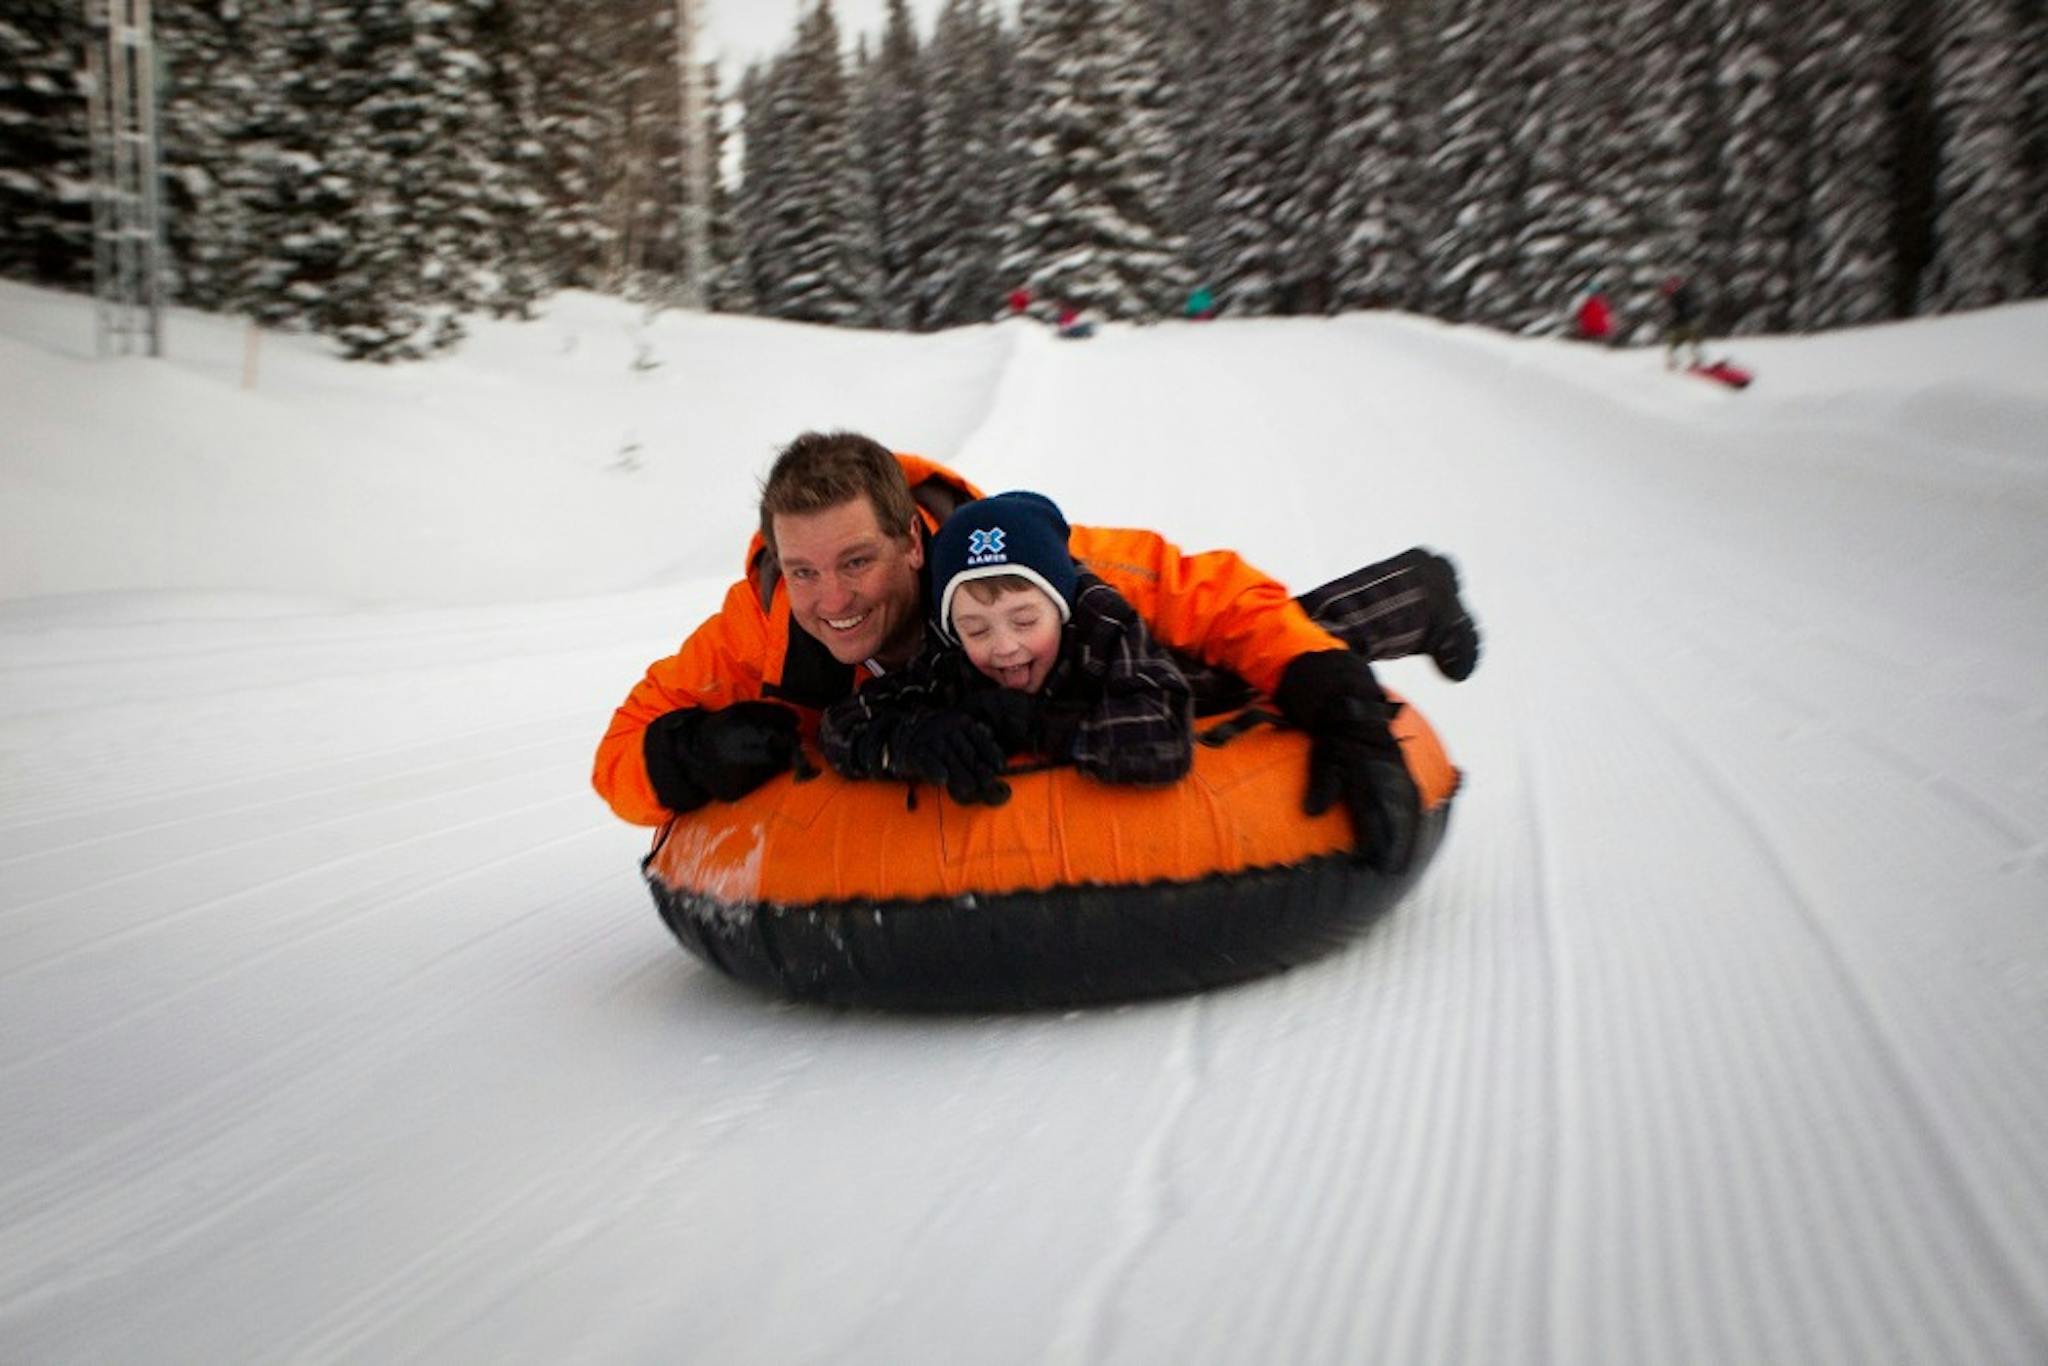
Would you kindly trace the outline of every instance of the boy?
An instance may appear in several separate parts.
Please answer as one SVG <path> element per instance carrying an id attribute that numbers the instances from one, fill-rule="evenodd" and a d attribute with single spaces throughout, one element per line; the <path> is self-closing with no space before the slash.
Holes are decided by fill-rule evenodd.
<path id="1" fill-rule="evenodd" d="M 1070 530 L 1058 507 L 1041 495 L 1019 490 L 970 503 L 954 511 L 931 541 L 928 560 L 936 633 L 909 666 L 872 680 L 825 713 L 819 741 L 832 768 L 849 778 L 898 777 L 941 783 L 957 801 L 1001 804 L 1010 794 L 1000 777 L 1008 754 L 1030 751 L 1110 783 L 1165 784 L 1185 776 L 1191 766 L 1193 710 L 1189 683 L 1173 659 L 1152 637 L 1127 600 L 1106 582 L 1076 566 L 1068 547 Z"/>

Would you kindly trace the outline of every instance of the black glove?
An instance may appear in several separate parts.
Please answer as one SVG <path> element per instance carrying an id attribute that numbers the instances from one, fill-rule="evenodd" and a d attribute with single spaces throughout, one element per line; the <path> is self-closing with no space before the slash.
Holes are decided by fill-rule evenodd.
<path id="1" fill-rule="evenodd" d="M 959 711 L 944 711 L 910 719 L 896 730 L 890 742 L 887 769 L 894 776 L 918 779 L 943 785 L 957 803 L 999 805 L 1009 800 L 1010 788 L 1000 778 L 1005 762 L 1004 752 L 986 723 Z"/>
<path id="2" fill-rule="evenodd" d="M 1039 699 L 1033 695 L 1014 689 L 997 687 L 979 690 L 968 694 L 958 705 L 958 710 L 984 723 L 1005 753 L 1011 755 L 1037 748 L 1040 716 Z"/>
<path id="3" fill-rule="evenodd" d="M 1345 650 L 1301 654 L 1286 667 L 1274 699 L 1286 719 L 1311 735 L 1309 778 L 1303 809 L 1307 815 L 1321 815 L 1341 796 L 1352 818 L 1355 852 L 1368 866 L 1391 875 L 1405 871 L 1412 857 L 1420 811 L 1419 796 L 1388 726 L 1389 704 L 1365 660 Z"/>
<path id="4" fill-rule="evenodd" d="M 650 781 L 663 805 L 676 812 L 694 810 L 712 800 L 734 802 L 780 773 L 791 770 L 798 745 L 798 720 L 793 710 L 773 703 L 747 700 L 719 710 L 687 708 L 669 712 L 648 725 L 642 744 Z"/>

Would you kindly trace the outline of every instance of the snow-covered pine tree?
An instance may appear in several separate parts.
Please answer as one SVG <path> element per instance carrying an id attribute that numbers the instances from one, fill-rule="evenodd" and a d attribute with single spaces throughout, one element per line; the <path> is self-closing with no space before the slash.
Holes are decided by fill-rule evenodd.
<path id="1" fill-rule="evenodd" d="M 1514 213 L 1520 200 L 1525 163 L 1518 150 L 1533 43 L 1527 26 L 1492 0 L 1443 0 L 1426 79 L 1440 101 L 1425 119 L 1425 158 L 1432 197 L 1425 251 L 1429 313 L 1450 320 L 1504 324 L 1515 312 L 1508 285 L 1513 275 Z"/>
<path id="2" fill-rule="evenodd" d="M 989 0 L 987 29 L 989 49 L 987 100 L 992 120 L 991 164 L 993 195 L 988 205 L 991 223 L 1007 226 L 1022 200 L 1024 166 L 1018 158 L 1020 143 L 1015 134 L 1023 115 L 1024 93 L 1019 33 L 1004 23 L 999 0 Z M 1003 248 L 1001 238 L 992 231 L 990 246 L 998 259 Z M 1012 282 L 1004 282 L 1005 293 Z"/>
<path id="3" fill-rule="evenodd" d="M 246 260 L 235 296 L 266 322 L 301 324 L 336 339 L 352 358 L 383 360 L 417 357 L 450 344 L 461 334 L 457 315 L 492 293 L 500 253 L 486 182 L 498 127 L 476 42 L 474 5 L 427 0 L 313 0 L 284 10 L 256 58 L 259 71 L 276 73 L 277 95 L 247 153 L 260 169 L 261 186 L 250 194 L 253 212 L 261 219 L 260 248 Z"/>
<path id="4" fill-rule="evenodd" d="M 1126 271 L 1150 306 L 1143 317 L 1176 311 L 1189 292 L 1191 275 L 1185 264 L 1185 243 L 1172 232 L 1170 200 L 1178 148 L 1169 107 L 1174 85 L 1165 57 L 1165 18 L 1159 6 L 1142 0 L 1111 4 L 1107 17 L 1109 49 L 1113 55 L 1108 94 L 1118 132 L 1108 176 L 1122 221 L 1138 230 L 1125 244 Z"/>
<path id="5" fill-rule="evenodd" d="M 849 143 L 853 158 L 861 169 L 864 192 L 862 211 L 868 233 L 876 245 L 878 295 L 874 305 L 877 324 L 895 330 L 909 330 L 888 321 L 890 308 L 879 291 L 888 274 L 882 267 L 882 206 L 874 169 L 884 136 L 881 129 L 881 83 L 872 77 L 877 58 L 864 34 L 854 36 L 853 50 L 844 67 L 847 82 Z"/>
<path id="6" fill-rule="evenodd" d="M 1423 300 L 1417 234 L 1419 207 L 1426 195 L 1414 143 L 1411 101 L 1416 99 L 1405 18 L 1412 7 L 1406 0 L 1357 0 L 1338 9 L 1329 36 L 1328 79 L 1335 98 L 1334 125 L 1315 175 L 1335 175 L 1323 231 L 1334 244 L 1335 305 L 1340 308 L 1414 308 Z"/>
<path id="7" fill-rule="evenodd" d="M 353 203 L 353 184 L 327 164 L 330 143 L 346 135 L 340 124 L 357 91 L 344 81 L 342 58 L 349 46 L 352 18 L 348 7 L 330 2 L 287 5 L 254 31 L 254 66 L 269 96 L 260 107 L 245 154 L 249 165 L 249 214 L 259 229 L 223 289 L 254 317 L 267 324 L 323 330 L 329 287 L 342 269 L 348 234 L 345 218 Z"/>
<path id="8" fill-rule="evenodd" d="M 613 21 L 602 0 L 545 0 L 520 4 L 517 17 L 528 53 L 525 69 L 531 75 L 539 152 L 532 174 L 540 201 L 533 226 L 535 253 L 545 278 L 558 286 L 600 288 L 611 234 L 602 217 L 603 188 L 611 176 L 616 140 L 613 106 L 618 84 L 611 54 L 616 46 Z"/>
<path id="9" fill-rule="evenodd" d="M 1335 308 L 1338 246 L 1341 232 L 1331 213 L 1346 168 L 1334 158 L 1342 92 L 1361 78 L 1357 72 L 1334 65 L 1339 58 L 1354 55 L 1333 42 L 1345 20 L 1353 17 L 1351 0 L 1285 0 L 1272 24 L 1276 44 L 1282 161 L 1273 167 L 1274 221 L 1278 230 L 1275 311 L 1286 314 L 1325 314 Z"/>
<path id="10" fill-rule="evenodd" d="M 387 149 L 395 164 L 368 177 L 375 155 L 353 162 L 354 184 L 406 183 L 404 212 L 372 214 L 380 232 L 407 223 L 405 252 L 427 265 L 428 282 L 407 291 L 445 314 L 477 305 L 519 314 L 543 284 L 527 226 L 536 202 L 526 179 L 533 154 L 531 94 L 520 74 L 524 48 L 507 0 L 454 0 L 404 11 L 369 12 L 355 6 L 251 7 L 240 0 L 174 0 L 154 6 L 164 70 L 164 123 L 170 240 L 189 302 L 328 329 L 339 276 L 355 268 L 352 244 L 329 217 L 345 212 L 345 179 L 331 165 L 339 129 L 394 135 L 410 125 L 413 137 Z M 403 31 L 404 38 L 382 50 L 401 86 L 379 93 L 349 72 L 358 36 Z"/>
<path id="11" fill-rule="evenodd" d="M 1234 79 L 1231 0 L 1154 0 L 1156 28 L 1164 34 L 1164 63 L 1170 98 L 1167 112 L 1168 132 L 1177 153 L 1169 178 L 1165 230 L 1181 244 L 1183 261 L 1195 283 L 1216 289 L 1224 260 L 1221 191 L 1229 143 L 1220 114 Z"/>
<path id="12" fill-rule="evenodd" d="M 490 181 L 501 149 L 487 66 L 478 53 L 477 21 L 483 0 L 356 0 L 353 41 L 345 50 L 342 66 L 350 96 L 334 113 L 341 133 L 327 150 L 326 164 L 350 185 L 340 266 L 328 285 L 319 325 L 355 358 L 381 360 L 416 358 L 452 344 L 461 334 L 459 314 L 482 305 L 498 291 L 492 268 L 505 247 Z"/>
<path id="13" fill-rule="evenodd" d="M 1809 330 L 1871 322 L 1892 316 L 1897 271 L 1894 214 L 1897 187 L 1894 125 L 1891 111 L 1895 58 L 1886 0 L 1814 0 L 1802 11 L 1799 53 L 1791 78 L 1800 98 L 1802 167 L 1792 168 L 1806 188 L 1804 224 L 1795 258 L 1794 325 Z"/>
<path id="14" fill-rule="evenodd" d="M 1616 268 L 1608 283 L 1622 336 L 1645 342 L 1662 332 L 1664 306 L 1659 286 L 1673 275 L 1687 278 L 1715 327 L 1723 310 L 1724 263 L 1710 255 L 1714 155 L 1726 119 L 1714 77 L 1712 13 L 1696 0 L 1624 0 L 1614 24 L 1620 36 L 1614 70 L 1625 107 L 1602 111 L 1621 126 L 1624 136 L 1602 172 L 1616 192 L 1603 207 L 1603 249 Z"/>
<path id="15" fill-rule="evenodd" d="M 1280 34 L 1263 22 L 1263 0 L 1231 0 L 1218 50 L 1210 55 L 1221 79 L 1208 85 L 1208 114 L 1213 126 L 1213 211 L 1200 226 L 1191 248 L 1197 277 L 1207 282 L 1233 314 L 1266 315 L 1279 311 L 1285 270 L 1281 204 L 1291 187 L 1286 178 L 1294 163 L 1287 150 L 1286 57 Z"/>
<path id="16" fill-rule="evenodd" d="M 1920 309 L 1935 312 L 1978 307 L 2024 298 L 2029 291 L 2031 219 L 2042 210 L 2026 201 L 2024 72 L 2018 10 L 2007 0 L 1941 0 L 1935 5 L 1932 101 L 1938 166 L 1933 219 L 1933 258 L 1920 279 Z"/>
<path id="17" fill-rule="evenodd" d="M 1644 213 L 1643 198 L 1658 192 L 1657 177 L 1645 165 L 1674 130 L 1642 113 L 1645 106 L 1662 111 L 1668 91 L 1635 86 L 1632 76 L 1645 61 L 1655 70 L 1652 54 L 1639 51 L 1625 67 L 1621 49 L 1631 41 L 1650 49 L 1643 12 L 1654 8 L 1652 0 L 1541 0 L 1530 25 L 1536 32 L 1517 122 L 1523 156 L 1522 191 L 1503 211 L 1502 224 L 1513 236 L 1511 266 L 1501 277 L 1489 315 L 1502 325 L 1524 333 L 1559 334 L 1571 326 L 1576 298 L 1596 285 L 1619 303 L 1630 262 L 1655 215 Z"/>
<path id="18" fill-rule="evenodd" d="M 263 228 L 255 214 L 266 166 L 261 144 L 271 86 L 259 64 L 265 48 L 261 38 L 272 11 L 237 0 L 158 0 L 152 7 L 153 30 L 161 60 L 160 100 L 166 236 L 174 277 L 174 297 L 194 306 L 223 312 L 240 309 L 247 266 Z"/>
<path id="19" fill-rule="evenodd" d="M 836 22 L 829 0 L 821 0 L 800 19 L 795 44 L 781 60 L 768 92 L 776 130 L 779 186 L 767 187 L 776 288 L 758 298 L 764 313 L 786 319 L 859 326 L 872 325 L 881 284 L 865 170 L 855 153 L 851 106 Z"/>
<path id="20" fill-rule="evenodd" d="M 519 65 L 530 74 L 537 155 L 528 173 L 541 196 L 533 231 L 549 281 L 660 300 L 669 296 L 682 259 L 682 222 L 685 206 L 674 0 L 516 0 L 513 27 L 525 36 L 526 55 Z"/>
<path id="21" fill-rule="evenodd" d="M 606 290 L 658 302 L 670 296 L 670 282 L 682 267 L 681 215 L 682 199 L 680 89 L 675 68 L 675 8 L 671 0 L 628 0 L 607 10 L 606 19 L 614 39 L 606 85 L 614 94 L 606 118 L 610 126 L 600 202 L 607 243 L 603 279 Z"/>
<path id="22" fill-rule="evenodd" d="M 918 286 L 931 231 L 923 198 L 927 183 L 924 173 L 924 73 L 918 41 L 905 0 L 888 0 L 886 25 L 877 51 L 861 66 L 856 103 L 861 158 L 867 170 L 881 283 L 875 321 L 889 329 L 908 330 L 924 326 Z"/>
<path id="23" fill-rule="evenodd" d="M 709 303 L 713 311 L 732 313 L 751 312 L 751 300 L 746 290 L 735 201 L 724 172 L 727 144 L 728 97 L 722 90 L 716 61 L 704 63 L 703 88 L 706 93 L 706 152 L 710 166 L 710 215 L 709 220 L 712 279 Z"/>
<path id="24" fill-rule="evenodd" d="M 742 123 L 741 175 L 734 194 L 734 215 L 739 237 L 739 256 L 735 265 L 750 312 L 773 317 L 782 299 L 782 285 L 790 269 L 790 257 L 782 238 L 787 215 L 781 209 L 791 178 L 784 124 L 788 111 L 789 62 L 786 55 L 748 66 L 739 88 Z"/>
<path id="25" fill-rule="evenodd" d="M 1720 287 L 1720 322 L 1733 334 L 1775 332 L 1790 328 L 1794 245 L 1800 231 L 1802 188 L 1797 175 L 1795 92 L 1789 84 L 1788 16 L 1804 0 L 1710 0 L 1718 109 L 1709 252 Z"/>
<path id="26" fill-rule="evenodd" d="M 2021 64 L 2025 73 L 2026 110 L 2024 127 L 2027 131 L 2024 158 L 2026 169 L 2023 203 L 2031 220 L 2030 293 L 2048 296 L 2048 5 L 2034 3 L 2023 7 L 2020 43 Z"/>
<path id="27" fill-rule="evenodd" d="M 992 316 L 1003 287 L 997 277 L 997 229 L 1000 218 L 1004 107 L 988 93 L 997 88 L 999 18 L 983 0 L 946 0 L 925 53 L 924 161 L 918 197 L 928 229 L 921 249 L 922 271 L 914 282 L 918 315 L 925 326 L 937 328 L 982 321 Z"/>
<path id="28" fill-rule="evenodd" d="M 446 182 L 448 123 L 466 120 L 466 92 L 459 83 L 451 92 L 439 27 L 410 0 L 357 0 L 352 8 L 355 33 L 342 64 L 349 94 L 333 112 L 340 133 L 325 150 L 327 167 L 350 186 L 340 259 L 317 318 L 318 329 L 340 341 L 351 358 L 383 361 L 418 358 L 459 340 L 452 275 L 466 266 L 448 247 L 462 187 Z"/>
<path id="29" fill-rule="evenodd" d="M 91 232 L 91 164 L 84 66 L 86 36 L 83 9 L 77 0 L 11 0 L 0 22 L 0 275 L 72 288 L 90 289 L 94 277 Z"/>
<path id="30" fill-rule="evenodd" d="M 523 7 L 510 0 L 472 0 L 474 38 L 482 72 L 483 106 L 488 123 L 480 132 L 481 158 L 477 210 L 481 217 L 478 267 L 473 273 L 473 303 L 503 317 L 530 318 L 534 302 L 551 287 L 549 254 L 540 222 L 544 205 L 540 182 L 545 150 L 540 138 L 541 115 L 537 103 L 538 77 L 531 64 L 528 21 Z"/>
<path id="31" fill-rule="evenodd" d="M 1020 13 L 1018 112 L 1011 141 L 1018 159 L 1018 197 L 1007 226 L 1001 274 L 1028 285 L 1036 295 L 1119 319 L 1151 318 L 1176 305 L 1177 264 L 1162 222 L 1157 187 L 1143 183 L 1138 174 L 1146 121 L 1133 97 L 1146 82 L 1125 77 L 1148 59 L 1137 47 L 1143 32 L 1110 12 L 1107 0 L 1027 0 Z"/>

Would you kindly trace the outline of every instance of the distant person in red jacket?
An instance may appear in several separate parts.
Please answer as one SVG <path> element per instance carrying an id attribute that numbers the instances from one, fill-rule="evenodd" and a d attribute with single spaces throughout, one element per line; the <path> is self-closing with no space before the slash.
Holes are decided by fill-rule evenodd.
<path id="1" fill-rule="evenodd" d="M 1576 317 L 1578 335 L 1583 340 L 1605 344 L 1613 338 L 1613 321 L 1611 309 L 1602 291 L 1595 287 L 1587 293 L 1578 310 Z"/>
<path id="2" fill-rule="evenodd" d="M 1007 298 L 1008 309 L 1012 316 L 1022 316 L 1027 313 L 1033 300 L 1030 288 L 1021 286 L 1011 291 Z"/>

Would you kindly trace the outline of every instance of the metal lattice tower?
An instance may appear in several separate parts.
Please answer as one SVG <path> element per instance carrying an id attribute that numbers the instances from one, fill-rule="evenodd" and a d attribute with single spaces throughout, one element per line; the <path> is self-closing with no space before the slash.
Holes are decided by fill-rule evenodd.
<path id="1" fill-rule="evenodd" d="M 150 356 L 161 356 L 163 240 L 155 50 L 152 36 L 151 0 L 85 0 L 90 60 L 89 104 L 93 178 L 93 229 L 98 350 L 101 354 L 130 353 L 140 341 Z"/>

